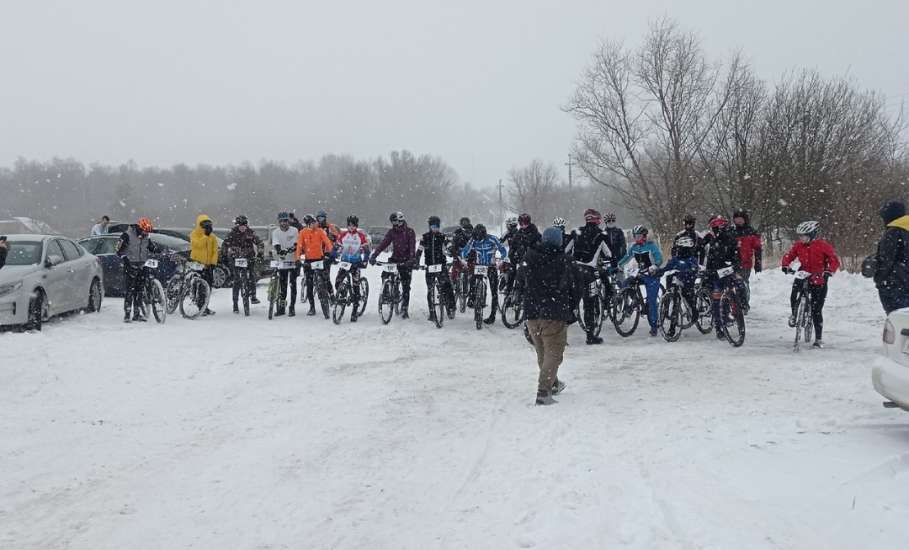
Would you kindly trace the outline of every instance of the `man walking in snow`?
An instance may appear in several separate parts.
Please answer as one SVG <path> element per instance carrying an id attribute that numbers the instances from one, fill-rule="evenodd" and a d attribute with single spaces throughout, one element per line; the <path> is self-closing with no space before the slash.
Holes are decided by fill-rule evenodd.
<path id="1" fill-rule="evenodd" d="M 886 203 L 879 211 L 885 227 L 885 231 L 878 245 L 877 254 L 877 265 L 873 276 L 882 306 L 887 314 L 897 309 L 909 307 L 909 218 L 906 214 L 905 204 L 901 201 L 896 200 Z"/>
<path id="2" fill-rule="evenodd" d="M 529 333 L 536 351 L 539 370 L 538 386 L 536 398 L 536 405 L 549 405 L 557 402 L 551 397 L 562 391 L 566 385 L 556 378 L 567 341 L 567 328 L 574 320 L 572 305 L 580 299 L 574 280 L 572 261 L 562 250 L 562 231 L 554 226 L 543 231 L 540 247 L 529 249 L 524 257 L 527 289 L 524 295 L 524 305 Z"/>

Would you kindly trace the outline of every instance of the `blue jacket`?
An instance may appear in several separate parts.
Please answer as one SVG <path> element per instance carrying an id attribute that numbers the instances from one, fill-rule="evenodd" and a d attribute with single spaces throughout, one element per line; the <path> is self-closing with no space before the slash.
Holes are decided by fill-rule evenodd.
<path id="1" fill-rule="evenodd" d="M 655 266 L 659 267 L 662 262 L 662 255 L 658 246 L 653 241 L 645 241 L 643 244 L 633 243 L 623 258 L 619 262 L 619 266 L 623 266 L 629 262 L 632 258 L 636 260 L 638 265 L 639 269 L 643 271 L 651 266 Z"/>
<path id="2" fill-rule="evenodd" d="M 498 238 L 492 235 L 488 235 L 483 241 L 477 241 L 472 239 L 461 249 L 461 257 L 466 259 L 471 251 L 476 251 L 476 261 L 477 265 L 493 265 L 495 258 L 495 253 L 497 249 L 503 259 L 507 261 L 507 251 Z"/>

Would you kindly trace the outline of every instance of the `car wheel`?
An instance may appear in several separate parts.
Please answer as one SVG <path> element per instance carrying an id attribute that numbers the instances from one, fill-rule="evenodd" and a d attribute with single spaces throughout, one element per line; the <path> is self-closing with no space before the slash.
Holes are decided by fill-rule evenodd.
<path id="1" fill-rule="evenodd" d="M 223 288 L 226 284 L 228 277 L 227 271 L 223 267 L 219 266 L 215 266 L 212 273 L 213 283 L 214 288 Z"/>
<path id="2" fill-rule="evenodd" d="M 49 312 L 46 296 L 41 289 L 37 289 L 29 302 L 28 319 L 25 325 L 25 330 L 30 330 L 41 331 L 43 323 L 47 320 Z"/>
<path id="3" fill-rule="evenodd" d="M 87 306 L 85 311 L 89 313 L 99 312 L 101 306 L 103 294 L 100 282 L 98 279 L 93 279 L 91 286 L 90 286 Z"/>

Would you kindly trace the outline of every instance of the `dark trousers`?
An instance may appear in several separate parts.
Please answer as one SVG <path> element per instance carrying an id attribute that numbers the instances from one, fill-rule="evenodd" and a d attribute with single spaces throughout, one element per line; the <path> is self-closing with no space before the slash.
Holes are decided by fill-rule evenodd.
<path id="1" fill-rule="evenodd" d="M 885 313 L 889 315 L 893 311 L 903 308 L 909 307 L 909 292 L 902 288 L 897 287 L 895 288 L 878 288 L 879 298 Z"/>
<path id="2" fill-rule="evenodd" d="M 590 285 L 596 281 L 598 277 L 597 271 L 593 267 L 577 266 L 577 279 L 581 286 L 581 293 L 584 310 L 584 323 L 587 328 L 587 334 L 592 336 L 595 331 L 594 327 L 595 323 L 594 313 L 599 297 L 591 293 Z"/>
<path id="3" fill-rule="evenodd" d="M 279 280 L 279 307 L 287 303 L 288 286 L 290 289 L 291 296 L 290 303 L 292 309 L 297 297 L 297 279 L 299 276 L 300 270 L 298 267 L 293 269 L 278 270 Z"/>
<path id="4" fill-rule="evenodd" d="M 401 282 L 402 291 L 401 300 L 401 306 L 403 310 L 407 310 L 409 306 L 409 302 L 411 287 L 413 268 L 400 263 L 398 265 L 398 272 Z M 383 272 L 382 275 L 383 285 L 385 280 L 390 274 Z"/>
<path id="5" fill-rule="evenodd" d="M 796 315 L 797 311 L 799 294 L 805 287 L 810 294 L 812 302 L 812 319 L 815 331 L 816 339 L 822 339 L 823 323 L 823 318 L 822 311 L 824 306 L 827 293 L 827 285 L 810 285 L 806 279 L 796 280 L 793 285 L 790 300 L 793 315 Z"/>
<path id="6" fill-rule="evenodd" d="M 123 264 L 124 288 L 125 293 L 124 306 L 124 310 L 127 315 L 134 309 L 137 315 L 143 310 L 142 298 L 142 289 L 144 282 L 144 271 L 143 264 L 132 264 L 125 260 Z"/>
<path id="7" fill-rule="evenodd" d="M 444 303 L 448 309 L 454 309 L 454 295 L 450 277 L 447 266 L 443 266 L 441 272 L 437 273 L 432 273 L 426 272 L 425 278 L 427 289 L 427 302 L 430 312 L 434 314 L 432 299 L 432 288 L 437 277 L 441 284 Z"/>
<path id="8" fill-rule="evenodd" d="M 495 315 L 498 310 L 498 294 L 497 290 L 498 286 L 498 272 L 495 265 L 488 266 L 487 275 L 489 282 L 491 301 L 491 315 Z M 471 274 L 470 283 L 470 296 L 473 297 L 475 290 L 475 286 L 478 282 L 482 282 L 481 278 Z"/>
<path id="9" fill-rule="evenodd" d="M 330 267 L 329 260 L 325 258 L 323 264 L 323 269 L 317 270 L 310 267 L 312 263 L 324 260 L 306 260 L 303 265 L 304 275 L 304 279 L 306 290 L 305 298 L 309 303 L 311 307 L 315 308 L 314 289 L 315 276 L 320 277 L 328 292 L 329 296 L 333 296 L 333 290 L 330 279 Z"/>
<path id="10" fill-rule="evenodd" d="M 243 268 L 231 267 L 232 289 L 232 295 L 233 305 L 236 306 L 242 289 L 241 280 L 241 274 L 245 271 L 247 276 L 246 281 L 246 293 L 251 298 L 255 296 L 255 290 L 256 284 L 254 272 L 256 272 L 251 268 Z M 251 266 L 254 260 L 249 260 Z"/>
<path id="11" fill-rule="evenodd" d="M 354 311 L 357 311 L 360 299 L 360 284 L 361 274 L 359 265 L 352 265 L 350 271 L 352 304 Z M 339 269 L 335 281 L 335 288 L 338 288 L 348 271 L 343 269 Z"/>

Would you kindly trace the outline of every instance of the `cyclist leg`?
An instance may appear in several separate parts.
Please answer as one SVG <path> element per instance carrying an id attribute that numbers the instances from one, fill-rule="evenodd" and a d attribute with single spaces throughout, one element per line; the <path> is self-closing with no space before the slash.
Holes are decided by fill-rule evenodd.
<path id="1" fill-rule="evenodd" d="M 805 280 L 796 279 L 793 283 L 790 296 L 790 301 L 792 316 L 795 317 L 797 313 L 798 304 L 800 292 L 802 291 L 804 284 Z"/>
<path id="2" fill-rule="evenodd" d="M 303 266 L 305 287 L 305 300 L 309 302 L 311 311 L 314 311 L 315 306 L 314 297 L 314 270 L 309 266 L 310 262 L 305 262 Z"/>
<path id="3" fill-rule="evenodd" d="M 494 264 L 489 269 L 488 273 L 491 299 L 491 311 L 490 318 L 494 319 L 498 309 L 498 282 L 499 273 Z"/>
<path id="4" fill-rule="evenodd" d="M 652 276 L 646 276 L 642 278 L 646 291 L 646 298 L 648 309 L 648 319 L 651 329 L 656 329 L 658 325 L 658 297 L 660 286 L 660 279 Z"/>
<path id="5" fill-rule="evenodd" d="M 809 287 L 812 299 L 812 314 L 815 331 L 815 337 L 816 341 L 822 340 L 823 322 L 823 309 L 827 294 L 828 288 L 825 283 L 824 285 L 813 285 Z"/>
<path id="6" fill-rule="evenodd" d="M 437 276 L 435 273 L 431 273 L 427 270 L 425 274 L 426 292 L 427 305 L 429 312 L 430 320 L 434 319 L 435 315 L 435 310 L 434 310 L 432 297 L 433 291 L 433 284 Z"/>
<path id="7" fill-rule="evenodd" d="M 439 275 L 443 293 L 448 309 L 453 310 L 455 306 L 454 290 L 451 277 L 449 275 L 447 267 L 443 266 L 443 270 Z"/>

